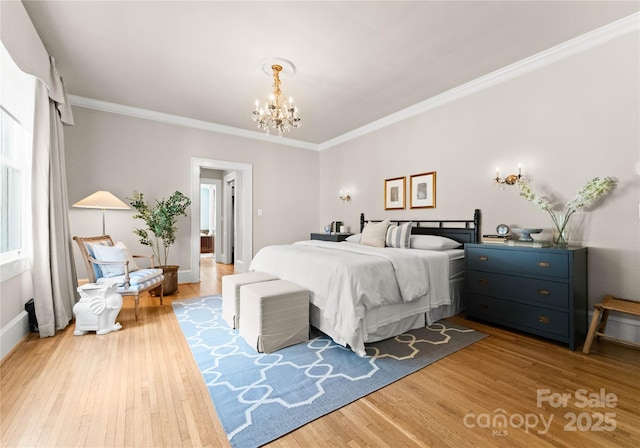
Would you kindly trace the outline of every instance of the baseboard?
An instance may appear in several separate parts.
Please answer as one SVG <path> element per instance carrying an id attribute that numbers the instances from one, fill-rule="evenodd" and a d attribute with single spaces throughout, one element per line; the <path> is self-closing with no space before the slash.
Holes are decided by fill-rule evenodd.
<path id="1" fill-rule="evenodd" d="M 179 284 L 190 283 L 194 283 L 192 272 L 190 269 L 188 270 L 179 270 L 178 273 L 178 282 Z"/>
<path id="2" fill-rule="evenodd" d="M 0 359 L 2 359 L 16 347 L 29 332 L 28 312 L 23 311 L 18 315 L 4 327 L 0 331 Z"/>
<path id="3" fill-rule="evenodd" d="M 613 314 L 613 312 L 609 315 L 605 332 L 606 334 L 617 338 L 640 343 L 640 319 L 629 318 L 623 315 Z M 589 311 L 589 323 L 591 322 L 593 311 Z"/>

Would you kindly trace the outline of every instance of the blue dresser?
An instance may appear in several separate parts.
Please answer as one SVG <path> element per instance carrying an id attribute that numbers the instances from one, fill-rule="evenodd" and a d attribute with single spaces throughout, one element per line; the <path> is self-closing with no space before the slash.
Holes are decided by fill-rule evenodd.
<path id="1" fill-rule="evenodd" d="M 507 246 L 488 244 L 465 244 L 465 255 L 467 270 L 467 296 L 466 313 L 467 317 L 497 324 L 566 343 L 572 351 L 585 340 L 587 326 L 587 248 L 579 247 L 563 249 L 551 248 L 534 248 L 523 246 Z"/>

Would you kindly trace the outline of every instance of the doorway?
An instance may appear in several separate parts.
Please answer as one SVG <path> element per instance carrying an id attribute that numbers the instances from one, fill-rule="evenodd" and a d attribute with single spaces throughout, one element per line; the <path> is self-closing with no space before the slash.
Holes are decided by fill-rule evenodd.
<path id="1" fill-rule="evenodd" d="M 222 182 L 223 172 L 219 170 L 213 170 L 201 169 L 200 186 L 200 230 L 201 246 L 200 251 L 201 257 L 205 257 L 209 256 L 220 262 L 222 258 L 221 238 L 222 232 L 221 218 L 222 214 Z"/>
<path id="2" fill-rule="evenodd" d="M 234 195 L 235 199 L 235 213 L 226 213 L 224 205 L 222 212 L 219 216 L 222 221 L 221 227 L 216 230 L 216 234 L 222 234 L 217 239 L 222 244 L 216 244 L 216 248 L 220 245 L 223 252 L 218 256 L 216 249 L 217 259 L 222 261 L 229 252 L 225 252 L 224 243 L 226 239 L 225 234 L 227 228 L 225 221 L 233 215 L 234 241 L 230 247 L 234 247 L 234 255 L 233 264 L 237 272 L 245 272 L 248 268 L 252 258 L 252 165 L 243 163 L 193 157 L 191 161 L 191 193 L 192 201 L 191 240 L 192 244 L 191 253 L 191 282 L 200 282 L 200 276 L 200 198 L 200 192 L 201 174 L 203 170 L 220 170 L 235 173 Z M 225 181 L 222 182 L 223 197 L 227 195 Z"/>

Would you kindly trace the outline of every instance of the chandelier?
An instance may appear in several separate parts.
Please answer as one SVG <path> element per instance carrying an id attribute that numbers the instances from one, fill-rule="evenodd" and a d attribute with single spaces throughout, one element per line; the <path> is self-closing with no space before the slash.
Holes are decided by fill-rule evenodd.
<path id="1" fill-rule="evenodd" d="M 293 100 L 290 96 L 288 102 L 284 101 L 281 90 L 280 72 L 283 70 L 283 66 L 279 64 L 274 64 L 271 66 L 274 82 L 273 87 L 274 89 L 265 105 L 261 108 L 257 99 L 255 103 L 255 108 L 252 113 L 252 120 L 257 123 L 257 127 L 269 135 L 272 130 L 276 131 L 280 137 L 286 132 L 290 132 L 290 128 L 299 128 L 301 120 L 299 117 L 297 108 L 293 106 Z M 291 72 L 293 72 L 293 64 L 289 63 L 291 66 Z"/>

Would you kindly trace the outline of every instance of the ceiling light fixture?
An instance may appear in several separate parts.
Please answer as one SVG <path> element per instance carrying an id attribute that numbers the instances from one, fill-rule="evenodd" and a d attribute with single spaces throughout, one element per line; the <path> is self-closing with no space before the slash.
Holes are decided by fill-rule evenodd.
<path id="1" fill-rule="evenodd" d="M 299 128 L 301 121 L 298 115 L 297 107 L 293 107 L 293 100 L 290 96 L 288 102 L 284 101 L 281 89 L 280 73 L 291 75 L 296 71 L 294 65 L 289 61 L 282 59 L 272 59 L 270 63 L 268 60 L 263 64 L 262 68 L 267 74 L 271 74 L 267 71 L 269 66 L 273 74 L 273 91 L 265 105 L 261 108 L 258 99 L 255 103 L 255 108 L 252 113 L 252 120 L 257 123 L 257 127 L 262 130 L 267 134 L 271 134 L 271 130 L 277 130 L 279 136 L 286 132 L 290 132 L 290 128 Z"/>

